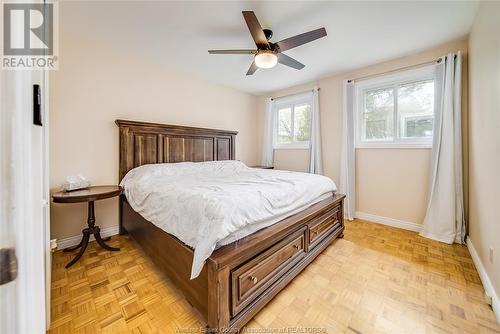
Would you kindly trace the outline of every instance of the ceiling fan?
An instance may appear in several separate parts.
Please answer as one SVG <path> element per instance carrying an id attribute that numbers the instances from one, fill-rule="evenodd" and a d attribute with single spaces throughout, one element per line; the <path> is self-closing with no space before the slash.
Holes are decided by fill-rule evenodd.
<path id="1" fill-rule="evenodd" d="M 258 68 L 272 68 L 278 63 L 300 70 L 305 67 L 305 65 L 290 57 L 282 53 L 283 52 L 326 36 L 327 35 L 325 27 L 314 30 L 288 38 L 275 43 L 270 42 L 273 32 L 268 29 L 263 29 L 253 11 L 243 11 L 242 13 L 253 39 L 257 47 L 257 50 L 248 49 L 240 50 L 208 50 L 208 54 L 249 54 L 254 55 L 254 59 L 246 75 L 253 75 Z"/>

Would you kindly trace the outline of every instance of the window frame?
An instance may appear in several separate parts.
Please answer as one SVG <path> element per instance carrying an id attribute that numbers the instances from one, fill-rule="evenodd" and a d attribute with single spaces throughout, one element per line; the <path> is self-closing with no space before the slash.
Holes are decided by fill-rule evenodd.
<path id="1" fill-rule="evenodd" d="M 435 67 L 432 65 L 415 69 L 362 81 L 355 84 L 354 114 L 355 128 L 355 148 L 432 148 L 433 137 L 409 138 L 400 137 L 400 125 L 398 117 L 397 88 L 400 86 L 417 82 L 433 80 L 436 85 Z M 363 122 L 365 102 L 364 96 L 366 91 L 381 90 L 393 87 L 393 102 L 394 106 L 393 113 L 393 139 L 389 140 L 363 140 L 364 132 Z M 436 93 L 434 96 L 434 112 L 436 109 Z"/>
<path id="2" fill-rule="evenodd" d="M 285 143 L 278 143 L 279 129 L 279 110 L 289 108 L 291 109 L 291 124 L 292 134 L 294 134 L 295 106 L 297 106 L 305 104 L 309 104 L 311 109 L 310 111 L 312 114 L 313 97 L 312 93 L 309 92 L 276 99 L 273 102 L 272 110 L 273 114 L 273 149 L 310 149 L 310 140 L 303 142 L 299 142 L 293 141 L 287 144 Z M 308 126 L 311 127 L 311 122 Z"/>

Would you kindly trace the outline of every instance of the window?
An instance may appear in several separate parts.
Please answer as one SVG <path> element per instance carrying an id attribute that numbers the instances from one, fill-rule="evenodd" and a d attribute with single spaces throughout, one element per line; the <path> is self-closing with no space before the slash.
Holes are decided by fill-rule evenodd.
<path id="1" fill-rule="evenodd" d="M 432 66 L 422 69 L 416 70 L 363 82 L 356 85 L 356 107 L 358 111 L 356 116 L 357 124 L 356 147 L 431 147 L 434 119 L 434 74 Z"/>
<path id="2" fill-rule="evenodd" d="M 275 118 L 275 125 L 274 148 L 280 149 L 287 148 L 295 148 L 300 149 L 309 148 L 311 125 L 312 94 L 302 94 L 298 96 L 289 97 L 276 100 L 273 107 Z"/>

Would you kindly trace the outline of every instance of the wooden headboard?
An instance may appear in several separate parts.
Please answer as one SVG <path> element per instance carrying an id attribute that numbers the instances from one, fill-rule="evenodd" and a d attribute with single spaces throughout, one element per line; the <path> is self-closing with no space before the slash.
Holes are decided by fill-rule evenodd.
<path id="1" fill-rule="evenodd" d="M 235 141 L 236 131 L 231 131 L 151 123 L 123 120 L 115 120 L 119 128 L 119 181 L 123 178 L 129 170 L 145 164 L 183 162 L 188 161 L 197 162 L 219 160 L 235 160 Z"/>

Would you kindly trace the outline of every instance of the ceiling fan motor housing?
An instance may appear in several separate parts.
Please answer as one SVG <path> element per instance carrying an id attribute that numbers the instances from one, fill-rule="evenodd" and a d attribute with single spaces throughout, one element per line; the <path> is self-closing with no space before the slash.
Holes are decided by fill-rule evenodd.
<path id="1" fill-rule="evenodd" d="M 273 34 L 272 30 L 268 29 L 263 29 L 263 31 L 267 40 L 270 41 L 271 37 L 272 39 Z"/>

